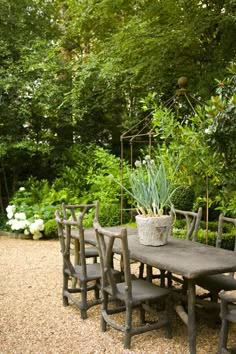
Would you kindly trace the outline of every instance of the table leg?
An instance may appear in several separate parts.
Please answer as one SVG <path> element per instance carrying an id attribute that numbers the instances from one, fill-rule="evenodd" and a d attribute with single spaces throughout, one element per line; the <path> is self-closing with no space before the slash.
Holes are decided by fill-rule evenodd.
<path id="1" fill-rule="evenodd" d="M 189 353 L 192 354 L 196 354 L 196 329 L 195 310 L 195 295 L 196 297 L 195 281 L 192 279 L 188 279 L 188 326 L 189 346 Z"/>

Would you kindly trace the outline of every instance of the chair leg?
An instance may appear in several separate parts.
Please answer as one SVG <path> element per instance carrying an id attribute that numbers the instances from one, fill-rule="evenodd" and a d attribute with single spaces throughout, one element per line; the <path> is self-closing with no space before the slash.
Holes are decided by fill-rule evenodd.
<path id="1" fill-rule="evenodd" d="M 64 295 L 64 292 L 68 290 L 69 276 L 67 274 L 63 274 L 63 289 L 62 293 L 63 301 L 63 306 L 67 306 L 69 305 L 69 301 L 67 296 Z"/>
<path id="2" fill-rule="evenodd" d="M 130 330 L 126 330 L 125 332 L 124 345 L 124 349 L 130 349 L 131 345 L 131 335 Z"/>
<path id="3" fill-rule="evenodd" d="M 140 263 L 139 270 L 139 279 L 143 279 L 144 277 L 144 264 L 142 263 Z"/>
<path id="4" fill-rule="evenodd" d="M 165 306 L 165 310 L 167 315 L 167 320 L 168 320 L 167 324 L 165 328 L 165 334 L 166 338 L 172 339 L 172 328 L 173 312 L 173 300 L 171 296 L 167 296 L 169 297 L 166 300 Z"/>
<path id="5" fill-rule="evenodd" d="M 125 327 L 124 347 L 124 349 L 130 349 L 131 345 L 131 335 L 132 317 L 132 308 L 131 306 L 127 306 L 126 309 Z"/>
<path id="6" fill-rule="evenodd" d="M 222 354 L 224 352 L 228 352 L 224 350 L 227 350 L 227 343 L 229 328 L 229 323 L 228 321 L 223 319 L 222 322 L 220 333 L 219 340 L 218 354 Z"/>
<path id="7" fill-rule="evenodd" d="M 171 288 L 173 284 L 172 278 L 172 274 L 173 273 L 169 272 L 167 274 L 167 280 L 168 288 Z"/>
<path id="8" fill-rule="evenodd" d="M 100 299 L 99 298 L 99 280 L 96 280 L 96 286 L 94 290 L 94 295 L 96 300 Z"/>
<path id="9" fill-rule="evenodd" d="M 152 266 L 147 265 L 146 268 L 147 266 L 147 280 L 148 282 L 152 282 L 152 272 L 153 274 L 152 270 Z"/>
<path id="10" fill-rule="evenodd" d="M 81 282 L 80 287 L 81 285 L 81 306 L 80 310 L 81 314 L 81 319 L 86 319 L 87 317 L 87 284 L 85 282 Z"/>
<path id="11" fill-rule="evenodd" d="M 140 324 L 144 324 L 145 322 L 145 311 L 143 307 L 141 305 L 139 311 Z"/>
<path id="12" fill-rule="evenodd" d="M 161 287 L 165 287 L 165 270 L 160 270 L 160 285 Z"/>
<path id="13" fill-rule="evenodd" d="M 101 330 L 102 332 L 106 332 L 107 328 L 107 323 L 104 318 L 103 316 L 103 312 L 107 313 L 108 307 L 108 295 L 107 293 L 103 293 L 102 296 L 101 313 Z"/>
<path id="14" fill-rule="evenodd" d="M 211 292 L 210 297 L 211 295 L 211 301 L 214 302 L 218 302 L 218 293 L 220 292 L 216 291 L 212 291 L 214 292 Z"/>
<path id="15" fill-rule="evenodd" d="M 185 296 L 187 294 L 188 284 L 187 280 L 185 279 L 187 278 L 183 278 L 182 292 Z"/>

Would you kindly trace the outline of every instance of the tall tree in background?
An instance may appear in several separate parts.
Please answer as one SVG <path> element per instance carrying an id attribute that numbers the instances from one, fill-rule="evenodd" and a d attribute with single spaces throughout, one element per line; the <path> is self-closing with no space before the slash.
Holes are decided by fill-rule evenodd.
<path id="1" fill-rule="evenodd" d="M 0 164 L 1 194 L 8 195 L 15 187 L 17 181 L 31 175 L 42 176 L 47 165 L 50 147 L 47 141 L 54 139 L 52 127 L 56 125 L 55 118 L 52 114 L 55 104 L 55 85 L 57 86 L 54 67 L 55 63 L 54 54 L 56 41 L 59 33 L 56 24 L 56 14 L 54 6 L 50 2 L 42 0 L 38 1 L 28 1 L 0 0 L 0 41 L 1 45 L 0 62 L 1 66 L 0 87 Z"/>
<path id="2" fill-rule="evenodd" d="M 140 120 L 144 113 L 140 111 L 140 99 L 144 97 L 151 91 L 157 92 L 164 101 L 175 93 L 175 87 L 178 77 L 186 75 L 189 79 L 189 91 L 198 93 L 205 101 L 213 91 L 215 78 L 223 78 L 225 68 L 235 56 L 235 35 L 236 31 L 235 10 L 235 2 L 231 0 L 195 1 L 153 0 L 51 0 L 0 0 L 0 35 L 1 41 L 0 66 L 0 155 L 1 161 L 0 184 L 3 190 L 5 174 L 11 191 L 18 181 L 31 175 L 41 178 L 53 179 L 57 172 L 58 164 L 65 148 L 76 143 L 83 144 L 96 143 L 110 148 L 114 153 L 119 154 L 119 139 L 123 130 Z"/>
<path id="3" fill-rule="evenodd" d="M 81 140 L 95 140 L 112 143 L 113 151 L 117 149 L 118 139 L 124 126 L 130 126 L 140 118 L 139 100 L 151 91 L 155 91 L 162 95 L 164 101 L 175 93 L 175 87 L 179 76 L 187 76 L 189 80 L 189 90 L 198 94 L 205 100 L 213 91 L 215 78 L 223 76 L 225 68 L 235 55 L 235 45 L 234 36 L 236 32 L 236 25 L 234 13 L 235 7 L 233 1 L 179 1 L 169 0 L 161 1 L 140 0 L 122 1 L 104 0 L 96 1 L 92 0 L 76 1 L 63 1 L 65 10 L 63 19 L 65 31 L 62 45 L 71 53 L 71 63 L 74 73 L 72 89 L 67 98 L 73 102 L 75 117 L 78 123 L 78 132 L 88 130 L 91 134 L 78 134 Z"/>

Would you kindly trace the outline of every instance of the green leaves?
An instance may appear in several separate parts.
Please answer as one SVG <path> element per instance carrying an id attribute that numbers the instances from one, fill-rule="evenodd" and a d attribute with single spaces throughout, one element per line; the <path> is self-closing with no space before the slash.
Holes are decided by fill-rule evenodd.
<path id="1" fill-rule="evenodd" d="M 171 199 L 175 191 L 173 184 L 167 176 L 165 167 L 162 159 L 158 165 L 147 155 L 143 161 L 135 161 L 136 169 L 132 170 L 129 177 L 131 190 L 130 190 L 122 185 L 124 189 L 134 200 L 136 207 L 137 211 L 144 216 L 158 216 L 162 215 L 165 209 L 170 209 L 172 206 Z M 118 182 L 120 185 L 122 184 Z"/>

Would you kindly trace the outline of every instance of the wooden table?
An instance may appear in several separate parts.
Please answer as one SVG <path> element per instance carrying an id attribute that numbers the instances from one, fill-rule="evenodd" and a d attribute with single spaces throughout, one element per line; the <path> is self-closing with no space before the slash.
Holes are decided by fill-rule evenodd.
<path id="1" fill-rule="evenodd" d="M 155 267 L 161 270 L 165 270 L 185 277 L 188 285 L 188 290 L 187 294 L 188 298 L 188 321 L 187 321 L 189 340 L 189 350 L 190 354 L 196 354 L 196 332 L 195 309 L 195 297 L 196 293 L 195 286 L 195 278 L 207 275 L 231 272 L 232 271 L 236 271 L 236 257 L 234 252 L 201 244 L 197 242 L 183 240 L 171 237 L 168 241 L 168 244 L 160 247 L 146 246 L 139 243 L 136 229 L 128 228 L 128 241 L 130 253 L 130 258 L 151 266 Z M 94 230 L 85 230 L 85 238 L 86 242 L 96 245 L 95 234 Z M 114 252 L 119 254 L 121 251 L 120 245 L 116 244 L 114 246 Z M 107 228 L 116 231 L 117 227 Z"/>

